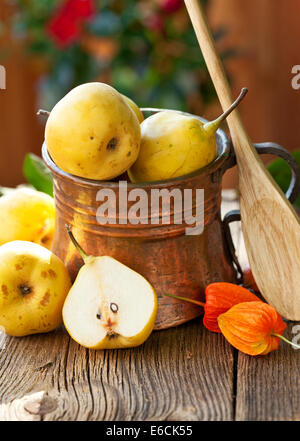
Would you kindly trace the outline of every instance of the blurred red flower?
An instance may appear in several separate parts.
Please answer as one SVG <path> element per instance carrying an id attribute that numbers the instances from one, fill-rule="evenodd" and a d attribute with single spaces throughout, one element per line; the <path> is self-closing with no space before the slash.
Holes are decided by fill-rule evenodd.
<path id="1" fill-rule="evenodd" d="M 67 17 L 63 16 L 56 16 L 50 21 L 47 27 L 48 34 L 52 37 L 56 44 L 60 47 L 64 47 L 69 45 L 75 42 L 79 38 L 80 34 L 80 28 L 79 23 Z"/>
<path id="2" fill-rule="evenodd" d="M 67 10 L 70 15 L 72 14 L 74 18 L 88 18 L 92 16 L 96 11 L 95 7 L 94 0 L 68 0 L 65 5 L 66 10 Z"/>
<path id="3" fill-rule="evenodd" d="M 179 9 L 182 5 L 183 4 L 183 0 L 160 0 L 160 7 L 166 12 L 172 13 Z"/>
<path id="4" fill-rule="evenodd" d="M 164 22 L 161 16 L 157 14 L 151 14 L 145 18 L 145 26 L 149 29 L 153 31 L 162 31 L 164 28 Z"/>
<path id="5" fill-rule="evenodd" d="M 96 12 L 94 2 L 94 0 L 67 0 L 56 12 L 47 25 L 47 31 L 48 33 L 58 46 L 62 48 L 68 46 L 77 41 L 80 36 L 81 30 L 81 21 L 90 17 Z"/>

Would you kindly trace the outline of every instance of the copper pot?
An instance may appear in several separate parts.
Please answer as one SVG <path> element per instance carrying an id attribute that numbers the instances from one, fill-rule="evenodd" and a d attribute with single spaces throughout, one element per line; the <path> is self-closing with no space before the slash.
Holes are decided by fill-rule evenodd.
<path id="1" fill-rule="evenodd" d="M 110 189 L 119 199 L 119 183 L 89 180 L 77 177 L 64 172 L 54 163 L 49 155 L 45 143 L 42 150 L 44 160 L 53 173 L 55 203 L 57 208 L 56 229 L 52 249 L 65 263 L 73 280 L 84 262 L 70 241 L 64 224 L 70 224 L 75 236 L 85 251 L 91 255 L 110 255 L 144 276 L 152 284 L 158 295 L 159 305 L 155 329 L 164 329 L 181 324 L 202 314 L 202 309 L 195 305 L 185 302 L 179 302 L 163 295 L 168 293 L 200 300 L 204 300 L 204 289 L 209 283 L 222 281 L 236 282 L 240 268 L 233 251 L 229 227 L 229 222 L 237 219 L 236 213 L 232 213 L 222 222 L 220 212 L 222 176 L 227 169 L 234 165 L 235 161 L 231 145 L 223 131 L 218 130 L 216 137 L 218 149 L 218 157 L 205 168 L 191 174 L 171 180 L 137 185 L 128 183 L 127 193 L 136 188 L 143 188 L 150 197 L 151 189 L 181 189 L 204 189 L 204 232 L 199 235 L 185 235 L 187 224 L 175 225 L 173 215 L 169 225 L 136 224 L 119 224 L 123 215 L 117 210 L 117 224 L 100 225 L 95 217 L 99 204 L 96 197 L 99 190 Z M 161 219 L 162 211 L 160 206 L 156 215 Z M 134 202 L 128 202 L 129 211 Z M 175 207 L 171 205 L 172 214 Z"/>

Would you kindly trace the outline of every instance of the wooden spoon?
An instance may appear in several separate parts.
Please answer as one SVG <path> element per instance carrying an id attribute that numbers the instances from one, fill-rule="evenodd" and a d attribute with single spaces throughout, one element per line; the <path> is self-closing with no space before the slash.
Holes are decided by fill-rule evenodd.
<path id="1" fill-rule="evenodd" d="M 264 298 L 284 317 L 290 320 L 300 320 L 300 221 L 294 209 L 266 169 L 254 148 L 241 121 L 237 109 L 227 119 L 238 164 L 240 200 L 242 225 L 246 248 L 251 268 L 257 284 Z M 214 84 L 223 109 L 228 108 L 233 101 L 228 81 L 221 60 L 217 54 L 211 34 L 202 8 L 197 0 L 185 0 L 186 5 L 201 49 Z"/>

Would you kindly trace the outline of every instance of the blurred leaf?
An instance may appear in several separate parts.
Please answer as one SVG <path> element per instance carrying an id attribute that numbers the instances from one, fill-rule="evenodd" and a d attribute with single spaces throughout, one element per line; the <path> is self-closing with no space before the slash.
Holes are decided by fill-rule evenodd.
<path id="1" fill-rule="evenodd" d="M 51 173 L 43 162 L 41 158 L 36 155 L 32 153 L 28 153 L 25 157 L 23 168 L 24 175 L 28 182 L 37 190 L 48 194 L 53 197 L 53 186 L 52 177 Z"/>
<path id="2" fill-rule="evenodd" d="M 49 46 L 51 45 L 50 41 L 46 41 L 43 39 L 35 39 L 37 40 L 33 41 L 29 47 L 29 53 L 39 54 L 43 55 L 43 54 L 48 52 Z"/>
<path id="3" fill-rule="evenodd" d="M 289 186 L 291 179 L 292 175 L 291 170 L 289 166 L 286 161 L 280 158 L 272 162 L 268 165 L 268 169 L 270 173 L 273 177 L 283 192 L 286 192 Z M 300 167 L 300 150 L 296 150 L 291 153 L 296 160 Z M 295 206 L 300 207 L 300 194 L 294 204 Z"/>
<path id="4" fill-rule="evenodd" d="M 115 35 L 121 28 L 121 24 L 120 17 L 116 14 L 111 11 L 104 11 L 94 17 L 90 23 L 88 27 L 89 31 L 96 35 L 101 36 L 108 36 Z"/>

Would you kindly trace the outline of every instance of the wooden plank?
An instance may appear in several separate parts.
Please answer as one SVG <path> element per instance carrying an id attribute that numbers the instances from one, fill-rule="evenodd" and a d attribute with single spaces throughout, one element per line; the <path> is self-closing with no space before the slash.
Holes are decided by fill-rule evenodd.
<path id="1" fill-rule="evenodd" d="M 1 0 L 0 12 L 1 31 L 0 40 L 0 64 L 6 68 L 6 89 L 0 91 L 0 186 L 13 186 L 24 182 L 22 167 L 26 152 L 33 152 L 40 155 L 41 147 L 43 141 L 44 121 L 36 116 L 38 106 L 37 81 L 44 72 L 43 60 L 35 57 L 29 58 L 21 38 L 15 38 L 15 34 L 12 30 L 12 15 L 15 10 L 15 3 Z"/>
<path id="2" fill-rule="evenodd" d="M 80 346 L 70 339 L 62 328 L 53 333 L 22 338 L 14 338 L 6 337 L 6 348 L 0 351 L 0 420 L 232 420 L 234 411 L 233 390 L 233 377 L 234 351 L 225 341 L 222 336 L 210 333 L 202 325 L 200 318 L 185 325 L 165 331 L 155 332 L 143 346 L 132 350 L 90 351 Z"/>
<path id="3" fill-rule="evenodd" d="M 233 419 L 233 350 L 220 335 L 209 333 L 202 325 L 200 318 L 185 325 L 165 331 L 155 332 L 143 346 L 131 350 L 89 351 L 72 341 L 62 329 L 47 335 L 33 336 L 20 339 L 7 337 L 6 349 L 0 352 L 0 395 L 1 399 L 0 419 L 67 420 L 227 420 Z"/>
<path id="4" fill-rule="evenodd" d="M 0 351 L 0 420 L 232 420 L 300 420 L 299 352 L 281 343 L 279 350 L 264 357 L 249 357 L 241 353 L 237 354 L 237 379 L 234 373 L 234 350 L 228 345 L 223 337 L 209 332 L 202 325 L 200 318 L 188 324 L 165 331 L 155 332 L 143 346 L 132 350 L 90 351 L 81 347 L 71 340 L 62 328 L 53 333 L 19 339 L 6 337 L 6 348 Z M 232 226 L 233 236 L 239 251 L 244 249 L 239 222 Z M 223 211 L 238 208 L 234 194 L 225 193 Z M 290 324 L 286 333 L 289 338 L 293 337 Z M 236 388 L 236 402 L 232 399 Z"/>
<path id="5" fill-rule="evenodd" d="M 300 351 L 294 350 L 288 345 L 281 343 L 279 350 L 263 357 L 251 357 L 239 352 L 237 356 L 236 412 L 235 419 L 238 420 L 250 421 L 271 420 L 300 420 Z M 231 228 L 233 239 L 236 246 L 237 254 L 243 269 L 248 263 L 247 255 L 241 229 L 241 223 L 235 223 Z M 230 210 L 239 208 L 239 204 L 233 190 L 223 190 L 223 215 Z M 294 336 L 292 329 L 295 323 L 289 323 L 285 335 L 291 340 Z"/>
<path id="6" fill-rule="evenodd" d="M 241 353 L 238 354 L 238 361 L 237 370 L 238 374 L 237 381 L 236 414 L 236 420 L 251 421 L 265 421 L 292 420 L 300 421 L 300 350 L 296 350 L 281 341 L 279 349 L 266 356 L 258 357 L 251 357 Z M 290 323 L 284 335 L 291 339 L 294 337 L 292 330 L 296 323 Z"/>
<path id="7" fill-rule="evenodd" d="M 298 20 L 300 9 L 300 0 L 276 0 L 276 8 L 273 0 L 211 0 L 209 11 L 210 23 L 214 30 L 226 29 L 226 35 L 218 41 L 218 47 L 221 52 L 232 48 L 238 52 L 238 56 L 226 59 L 226 69 L 232 81 L 234 96 L 238 94 L 242 87 L 248 87 L 250 93 L 239 108 L 248 133 L 253 142 L 275 141 L 290 150 L 299 148 L 300 127 L 297 119 L 300 111 L 299 91 L 293 89 L 291 83 L 293 76 L 291 72 L 292 66 L 299 64 L 299 53 L 300 45 Z M 237 183 L 237 167 L 226 173 L 223 183 L 226 187 L 235 187 Z M 217 109 L 214 114 L 218 113 Z"/>

